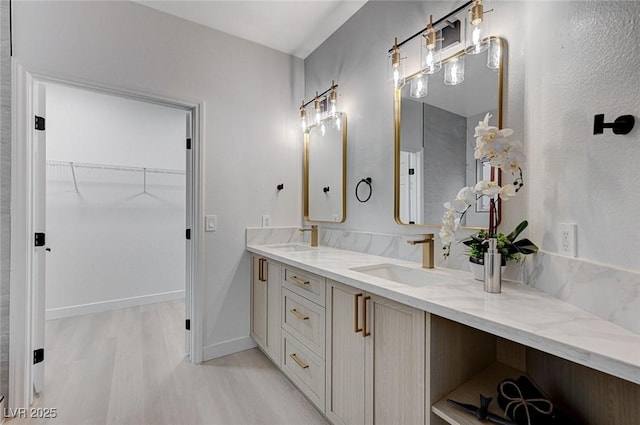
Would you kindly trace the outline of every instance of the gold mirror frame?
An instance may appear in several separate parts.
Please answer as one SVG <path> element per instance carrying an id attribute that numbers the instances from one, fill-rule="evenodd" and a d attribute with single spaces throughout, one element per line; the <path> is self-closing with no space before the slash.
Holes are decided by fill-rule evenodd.
<path id="1" fill-rule="evenodd" d="M 404 85 L 394 88 L 394 141 L 395 145 L 394 172 L 394 218 L 396 223 L 401 225 L 421 227 L 441 227 L 443 224 L 421 224 L 405 223 L 400 220 L 400 163 L 401 141 L 401 110 L 402 90 Z M 503 107 L 503 98 L 504 82 L 503 78 L 504 70 L 504 59 L 506 52 L 506 44 L 502 38 L 494 36 L 486 37 L 487 42 L 496 41 L 499 43 L 501 53 L 498 71 L 498 97 L 497 118 L 498 128 L 502 129 Z M 463 49 L 442 60 L 442 68 L 444 68 L 444 64 L 456 58 L 463 56 L 467 54 L 466 49 Z M 493 180 L 497 171 L 497 181 L 500 186 L 502 183 L 502 173 L 493 167 L 490 172 Z M 496 214 L 498 218 L 497 223 L 500 223 L 502 215 L 502 204 L 500 198 L 498 198 Z M 421 70 L 405 78 L 405 84 L 410 84 L 410 80 L 421 73 Z M 463 226 L 462 229 L 467 229 L 478 230 L 487 229 L 488 227 L 483 227 Z M 451 196 L 452 201 L 456 195 L 454 192 Z M 490 214 L 489 220 L 493 219 Z"/>
<path id="2" fill-rule="evenodd" d="M 341 117 L 342 139 L 342 199 L 342 216 L 339 221 L 327 220 L 318 220 L 310 217 L 309 204 L 309 162 L 310 158 L 309 151 L 309 135 L 311 129 L 318 126 L 318 124 L 311 125 L 304 134 L 304 220 L 308 222 L 329 223 L 342 223 L 346 221 L 347 214 L 346 203 L 346 187 L 347 165 L 347 115 L 343 112 L 338 112 Z M 321 123 L 330 122 L 335 117 L 329 117 L 322 120 Z"/>

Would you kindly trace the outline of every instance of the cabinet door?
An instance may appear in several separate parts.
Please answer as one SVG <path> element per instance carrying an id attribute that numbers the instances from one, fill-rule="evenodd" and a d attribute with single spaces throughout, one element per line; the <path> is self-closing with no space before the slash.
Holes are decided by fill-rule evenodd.
<path id="1" fill-rule="evenodd" d="M 358 329 L 362 327 L 360 309 L 362 308 L 363 292 L 353 288 L 328 280 L 326 296 L 326 316 L 327 320 L 326 359 L 326 415 L 334 425 L 364 425 L 365 415 L 365 366 L 364 362 L 365 354 L 365 339 Z"/>
<path id="2" fill-rule="evenodd" d="M 408 425 L 425 425 L 425 312 L 373 295 L 365 294 L 364 300 L 367 317 L 365 333 L 366 348 L 365 360 L 366 366 L 366 390 L 365 423 L 373 425 L 399 424 Z"/>
<path id="3" fill-rule="evenodd" d="M 267 331 L 265 351 L 279 367 L 281 362 L 280 356 L 281 346 L 281 274 L 282 268 L 280 264 L 267 260 L 263 267 L 265 268 L 263 273 L 267 279 Z"/>
<path id="4" fill-rule="evenodd" d="M 267 333 L 268 289 L 266 269 L 266 259 L 262 257 L 252 256 L 251 302 L 251 335 L 254 340 L 263 350 L 267 344 Z"/>

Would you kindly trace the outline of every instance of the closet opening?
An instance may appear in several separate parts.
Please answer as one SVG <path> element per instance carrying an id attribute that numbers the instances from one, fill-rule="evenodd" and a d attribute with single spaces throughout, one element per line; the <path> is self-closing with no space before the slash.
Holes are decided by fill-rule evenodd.
<path id="1" fill-rule="evenodd" d="M 12 128 L 11 255 L 9 386 L 8 408 L 30 407 L 36 395 L 46 394 L 45 363 L 52 374 L 65 379 L 65 373 L 76 373 L 82 379 L 92 379 L 90 374 L 63 368 L 54 361 L 98 366 L 100 358 L 115 366 L 123 355 L 120 349 L 126 346 L 132 356 L 140 356 L 142 346 L 179 362 L 202 362 L 202 314 L 204 247 L 202 121 L 205 103 L 64 80 L 31 72 L 14 59 L 12 63 Z M 116 328 L 124 329 L 124 341 L 98 335 Z M 136 325 L 127 310 L 142 313 Z M 144 332 L 145 324 L 154 324 L 160 331 Z M 173 308 L 160 312 L 156 307 L 168 304 Z M 53 329 L 45 343 L 45 333 Z M 64 321 L 76 320 L 74 326 Z"/>
<path id="2" fill-rule="evenodd" d="M 45 304 L 47 320 L 57 319 L 124 308 L 177 300 L 184 306 L 185 287 L 186 171 L 186 147 L 188 114 L 186 110 L 63 85 L 46 84 L 46 95 L 46 291 Z"/>

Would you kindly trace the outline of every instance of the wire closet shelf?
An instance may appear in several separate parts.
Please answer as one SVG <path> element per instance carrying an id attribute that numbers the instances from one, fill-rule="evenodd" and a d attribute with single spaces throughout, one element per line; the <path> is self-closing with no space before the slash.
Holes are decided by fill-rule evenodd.
<path id="1" fill-rule="evenodd" d="M 105 164 L 83 163 L 68 161 L 61 161 L 47 160 L 46 163 L 48 167 L 59 168 L 70 168 L 73 179 L 75 190 L 78 194 L 79 192 L 75 170 L 80 169 L 101 170 L 143 173 L 144 192 L 147 192 L 147 173 L 158 174 L 181 175 L 187 175 L 184 170 L 153 168 L 129 166 Z"/>

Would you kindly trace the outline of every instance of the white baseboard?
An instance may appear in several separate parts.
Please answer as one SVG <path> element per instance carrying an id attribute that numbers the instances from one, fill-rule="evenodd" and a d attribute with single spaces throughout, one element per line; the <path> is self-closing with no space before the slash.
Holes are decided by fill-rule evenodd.
<path id="1" fill-rule="evenodd" d="M 226 341 L 212 345 L 203 348 L 203 361 L 206 361 L 221 357 L 256 347 L 255 342 L 249 336 Z"/>
<path id="2" fill-rule="evenodd" d="M 185 290 L 174 291 L 148 295 L 86 304 L 72 306 L 46 310 L 46 320 L 51 320 L 81 315 L 96 313 L 123 308 L 132 307 L 180 299 L 184 299 L 185 295 Z"/>

